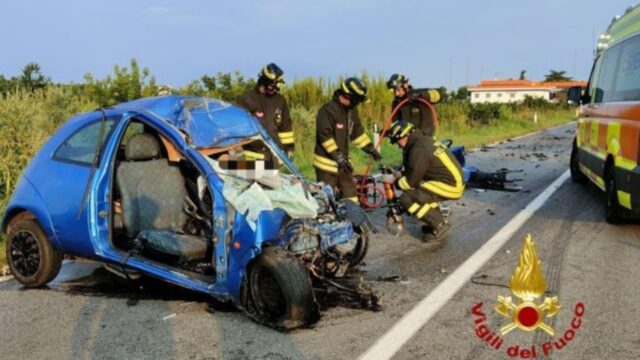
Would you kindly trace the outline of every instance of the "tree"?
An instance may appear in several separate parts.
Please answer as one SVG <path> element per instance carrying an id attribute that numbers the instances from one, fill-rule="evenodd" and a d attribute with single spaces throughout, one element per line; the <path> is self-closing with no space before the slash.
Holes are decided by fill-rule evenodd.
<path id="1" fill-rule="evenodd" d="M 469 99 L 469 92 L 467 86 L 462 86 L 457 89 L 457 91 L 452 92 L 452 95 L 451 95 L 454 100 L 464 101 L 468 99 Z"/>
<path id="2" fill-rule="evenodd" d="M 549 74 L 545 75 L 545 80 L 546 82 L 555 81 L 570 81 L 574 80 L 572 78 L 565 75 L 567 71 L 549 70 Z"/>
<path id="3" fill-rule="evenodd" d="M 19 79 L 20 86 L 24 87 L 25 89 L 32 90 L 41 89 L 47 86 L 51 82 L 50 79 L 44 76 L 41 71 L 40 65 L 34 62 L 26 64 L 22 70 L 22 74 Z"/>
<path id="4" fill-rule="evenodd" d="M 522 80 L 526 80 L 526 72 L 528 71 L 524 70 L 521 70 L 520 73 L 519 79 Z"/>

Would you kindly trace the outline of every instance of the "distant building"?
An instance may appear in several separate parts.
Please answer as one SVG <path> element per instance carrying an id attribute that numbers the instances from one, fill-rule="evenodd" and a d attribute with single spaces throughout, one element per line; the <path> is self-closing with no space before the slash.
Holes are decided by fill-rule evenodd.
<path id="1" fill-rule="evenodd" d="M 471 103 L 500 103 L 519 102 L 523 101 L 527 95 L 534 98 L 541 98 L 549 101 L 553 101 L 557 98 L 559 93 L 564 92 L 569 88 L 575 86 L 586 87 L 587 81 L 546 82 L 536 82 L 528 80 L 505 79 L 505 80 L 482 80 L 479 85 L 469 87 L 470 97 Z"/>

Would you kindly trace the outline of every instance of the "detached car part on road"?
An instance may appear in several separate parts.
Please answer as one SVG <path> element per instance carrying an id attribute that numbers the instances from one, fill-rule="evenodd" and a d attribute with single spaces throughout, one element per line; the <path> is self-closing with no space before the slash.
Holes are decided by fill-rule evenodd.
<path id="1" fill-rule="evenodd" d="M 360 284 L 349 286 L 340 283 L 347 270 L 361 262 L 367 252 L 370 226 L 360 207 L 335 202 L 331 190 L 304 180 L 290 160 L 248 112 L 220 101 L 198 97 L 166 96 L 139 100 L 76 116 L 61 126 L 39 151 L 24 172 L 2 220 L 2 230 L 7 236 L 7 260 L 16 279 L 27 287 L 42 287 L 54 278 L 60 269 L 64 253 L 104 262 L 107 269 L 129 279 L 144 274 L 212 296 L 221 301 L 231 301 L 257 321 L 281 329 L 290 329 L 311 324 L 320 317 L 315 292 L 331 287 L 352 295 L 370 306 L 375 306 L 376 296 Z M 259 141 L 271 152 L 261 161 L 245 161 L 256 156 L 242 147 Z M 287 175 L 278 170 L 282 164 L 291 175 Z"/>

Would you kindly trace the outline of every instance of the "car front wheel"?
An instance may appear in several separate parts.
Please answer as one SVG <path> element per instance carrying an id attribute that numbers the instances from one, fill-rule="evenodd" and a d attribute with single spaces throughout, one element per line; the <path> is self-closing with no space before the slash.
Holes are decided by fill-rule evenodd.
<path id="1" fill-rule="evenodd" d="M 10 230 L 8 234 L 6 248 L 6 256 L 8 264 L 13 275 L 20 283 L 27 287 L 40 287 L 46 284 L 55 278 L 60 270 L 64 255 L 53 247 L 38 222 L 32 219 L 25 219 L 11 225 Z"/>
<path id="2" fill-rule="evenodd" d="M 267 247 L 249 266 L 243 297 L 243 305 L 248 313 L 257 321 L 281 330 L 288 330 L 309 325 L 318 320 L 318 315 L 310 279 L 306 268 L 294 257 L 284 249 L 276 247 Z"/>

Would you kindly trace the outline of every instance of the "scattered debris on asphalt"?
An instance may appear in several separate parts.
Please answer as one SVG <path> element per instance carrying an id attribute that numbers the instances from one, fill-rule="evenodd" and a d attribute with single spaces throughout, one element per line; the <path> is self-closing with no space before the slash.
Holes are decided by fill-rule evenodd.
<path id="1" fill-rule="evenodd" d="M 405 275 L 399 276 L 401 275 L 392 275 L 390 276 L 379 276 L 376 280 L 376 281 L 383 282 L 393 282 L 408 281 L 408 277 Z"/>
<path id="2" fill-rule="evenodd" d="M 164 317 L 163 320 L 167 320 L 172 318 L 176 316 L 176 313 L 173 313 L 169 315 Z"/>
<path id="3" fill-rule="evenodd" d="M 495 215 L 495 211 L 491 209 L 487 209 L 487 213 L 492 216 Z"/>

